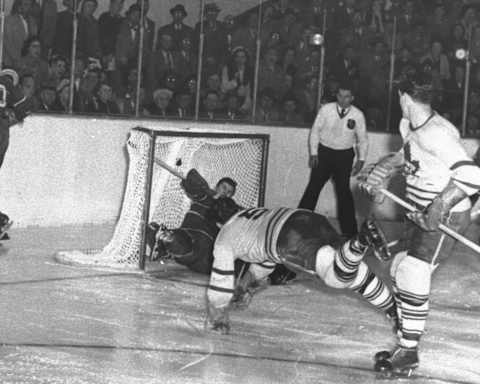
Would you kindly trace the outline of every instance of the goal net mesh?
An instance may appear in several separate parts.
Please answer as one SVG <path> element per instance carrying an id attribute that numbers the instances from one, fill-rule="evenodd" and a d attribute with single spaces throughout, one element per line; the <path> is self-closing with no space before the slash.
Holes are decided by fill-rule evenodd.
<path id="1" fill-rule="evenodd" d="M 261 203 L 264 163 L 265 137 L 255 136 L 218 134 L 210 133 L 200 136 L 196 134 L 189 136 L 185 131 L 181 134 L 157 132 L 154 136 L 155 152 L 152 175 L 149 215 L 149 222 L 163 223 L 169 228 L 179 227 L 191 203 L 181 187 L 179 179 L 158 164 L 159 159 L 184 175 L 192 168 L 196 168 L 209 184 L 213 188 L 218 180 L 226 176 L 233 178 L 237 183 L 237 189 L 234 198 L 237 203 L 245 207 L 257 206 Z M 80 265 L 92 265 L 119 268 L 135 269 L 139 267 L 139 262 L 144 226 L 142 221 L 145 207 L 148 176 L 151 136 L 146 132 L 133 129 L 127 141 L 127 147 L 129 158 L 129 165 L 127 181 L 121 212 L 111 241 L 101 250 L 83 250 L 61 251 L 56 254 L 57 260 L 64 263 Z"/>

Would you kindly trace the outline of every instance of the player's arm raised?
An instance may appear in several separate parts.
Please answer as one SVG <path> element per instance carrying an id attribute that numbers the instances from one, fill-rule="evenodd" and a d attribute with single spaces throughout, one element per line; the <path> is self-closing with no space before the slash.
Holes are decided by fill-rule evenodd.
<path id="1" fill-rule="evenodd" d="M 234 282 L 235 278 L 234 271 L 234 251 L 227 245 L 215 245 L 214 252 L 214 258 L 210 281 L 207 291 L 207 319 L 212 329 L 225 334 L 229 332 L 230 328 L 229 316 L 228 315 L 229 305 L 234 293 Z"/>
<path id="2" fill-rule="evenodd" d="M 467 154 L 459 139 L 458 135 L 454 135 L 448 132 L 443 132 L 434 139 L 428 142 L 429 150 L 440 159 L 444 162 L 447 167 L 451 170 L 451 177 L 449 182 L 445 188 L 439 193 L 425 211 L 419 212 L 408 213 L 407 217 L 425 230 L 432 231 L 438 229 L 438 226 L 447 220 L 450 210 L 467 197 L 477 193 L 480 189 L 480 169 L 477 165 Z"/>

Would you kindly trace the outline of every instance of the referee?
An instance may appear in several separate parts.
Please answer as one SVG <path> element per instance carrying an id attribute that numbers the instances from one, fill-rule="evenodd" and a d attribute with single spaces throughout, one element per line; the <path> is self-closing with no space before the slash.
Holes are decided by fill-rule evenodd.
<path id="1" fill-rule="evenodd" d="M 357 227 L 353 197 L 350 188 L 350 176 L 358 174 L 363 166 L 367 155 L 368 141 L 364 114 L 357 108 L 351 104 L 354 99 L 352 88 L 350 84 L 342 83 L 337 93 L 337 101 L 323 105 L 319 111 L 310 132 L 309 143 L 310 154 L 309 163 L 311 170 L 310 179 L 298 208 L 315 210 L 319 194 L 327 181 L 332 178 L 337 199 L 337 209 L 341 232 L 349 238 L 357 233 Z M 353 165 L 354 158 L 356 158 L 355 164 Z"/>

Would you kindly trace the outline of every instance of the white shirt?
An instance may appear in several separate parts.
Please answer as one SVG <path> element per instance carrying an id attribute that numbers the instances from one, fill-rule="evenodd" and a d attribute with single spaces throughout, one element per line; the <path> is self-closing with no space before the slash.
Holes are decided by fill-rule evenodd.
<path id="1" fill-rule="evenodd" d="M 318 155 L 318 145 L 321 144 L 326 147 L 336 150 L 343 150 L 355 148 L 358 160 L 365 160 L 367 155 L 368 147 L 368 139 L 364 114 L 359 109 L 352 105 L 345 112 L 343 119 L 340 115 L 341 109 L 336 102 L 323 105 L 319 111 L 311 129 L 309 141 L 310 151 L 310 155 Z M 348 127 L 349 124 L 354 125 L 353 129 Z"/>

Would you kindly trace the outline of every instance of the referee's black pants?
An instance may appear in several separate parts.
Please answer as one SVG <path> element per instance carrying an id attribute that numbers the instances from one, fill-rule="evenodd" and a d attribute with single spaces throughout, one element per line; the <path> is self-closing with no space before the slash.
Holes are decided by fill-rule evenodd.
<path id="1" fill-rule="evenodd" d="M 331 178 L 332 178 L 337 199 L 337 212 L 342 234 L 348 237 L 355 235 L 358 232 L 353 197 L 350 188 L 350 179 L 354 155 L 353 149 L 341 150 L 336 150 L 323 146 L 320 144 L 318 148 L 318 167 L 312 168 L 309 182 L 298 207 L 314 211 L 316 206 L 319 195 L 325 184 Z"/>

